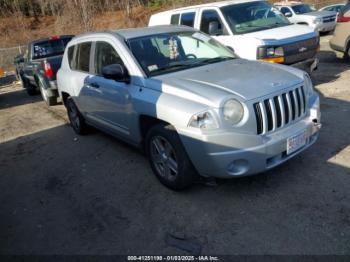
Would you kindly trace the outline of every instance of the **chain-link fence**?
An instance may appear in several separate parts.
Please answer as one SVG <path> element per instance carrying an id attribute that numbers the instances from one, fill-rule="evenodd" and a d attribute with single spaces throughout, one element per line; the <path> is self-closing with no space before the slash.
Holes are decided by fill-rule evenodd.
<path id="1" fill-rule="evenodd" d="M 5 69 L 6 70 L 10 70 L 14 68 L 14 59 L 17 55 L 22 54 L 24 54 L 26 50 L 26 46 L 15 46 L 17 47 L 4 48 L 0 48 L 0 67 Z"/>

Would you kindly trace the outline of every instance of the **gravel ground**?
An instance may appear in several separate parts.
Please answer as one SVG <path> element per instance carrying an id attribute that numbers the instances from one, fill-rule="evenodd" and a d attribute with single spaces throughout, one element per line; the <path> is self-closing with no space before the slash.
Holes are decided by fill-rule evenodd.
<path id="1" fill-rule="evenodd" d="M 329 36 L 323 36 L 320 55 L 321 64 L 314 76 L 316 87 L 321 96 L 323 126 L 319 141 L 312 147 L 298 156 L 272 171 L 252 177 L 220 181 L 214 186 L 197 185 L 185 192 L 172 192 L 160 184 L 153 175 L 145 157 L 136 150 L 109 136 L 96 131 L 87 136 L 77 137 L 67 123 L 66 111 L 61 104 L 47 109 L 40 96 L 29 97 L 19 84 L 0 89 L 0 254 L 190 254 L 307 254 L 311 255 L 338 254 L 350 254 L 350 68 L 350 64 L 328 48 Z"/>

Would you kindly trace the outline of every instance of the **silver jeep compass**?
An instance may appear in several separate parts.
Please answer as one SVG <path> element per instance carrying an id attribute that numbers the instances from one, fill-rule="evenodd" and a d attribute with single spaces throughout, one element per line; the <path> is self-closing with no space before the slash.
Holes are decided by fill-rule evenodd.
<path id="1" fill-rule="evenodd" d="M 255 174 L 272 168 L 284 162 L 307 148 L 317 140 L 320 123 L 319 99 L 313 88 L 312 83 L 307 73 L 288 66 L 239 59 L 232 51 L 205 34 L 188 27 L 159 26 L 155 27 L 86 34 L 74 38 L 67 46 L 61 68 L 57 74 L 59 91 L 67 110 L 71 125 L 78 134 L 85 133 L 89 125 L 109 133 L 133 145 L 143 147 L 148 155 L 152 169 L 161 182 L 172 189 L 181 189 L 191 185 L 197 176 L 230 178 Z"/>

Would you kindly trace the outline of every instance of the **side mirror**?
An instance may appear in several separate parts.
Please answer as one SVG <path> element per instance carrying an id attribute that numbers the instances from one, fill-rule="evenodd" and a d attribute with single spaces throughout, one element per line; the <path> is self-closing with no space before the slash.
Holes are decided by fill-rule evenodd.
<path id="1" fill-rule="evenodd" d="M 287 12 L 283 15 L 286 17 L 292 17 L 292 13 L 291 12 Z"/>
<path id="2" fill-rule="evenodd" d="M 230 46 L 225 46 L 232 51 L 234 53 L 235 53 L 234 48 Z"/>
<path id="3" fill-rule="evenodd" d="M 217 21 L 213 21 L 209 23 L 209 35 L 215 36 L 223 34 L 222 33 L 222 29 L 219 29 L 219 23 Z"/>
<path id="4" fill-rule="evenodd" d="M 23 55 L 18 55 L 20 56 L 15 57 L 14 61 L 15 59 L 15 63 L 24 63 L 24 59 Z"/>
<path id="5" fill-rule="evenodd" d="M 112 64 L 102 68 L 102 76 L 107 79 L 111 79 L 120 82 L 129 82 L 129 76 L 127 72 L 127 70 L 123 65 L 119 64 Z"/>

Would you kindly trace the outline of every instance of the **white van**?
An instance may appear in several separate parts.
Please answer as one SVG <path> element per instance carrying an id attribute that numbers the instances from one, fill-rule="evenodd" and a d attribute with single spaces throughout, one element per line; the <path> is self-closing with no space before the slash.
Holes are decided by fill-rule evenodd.
<path id="1" fill-rule="evenodd" d="M 172 24 L 175 25 L 184 25 L 196 28 L 214 37 L 229 48 L 233 49 L 236 54 L 242 58 L 253 60 L 259 60 L 295 66 L 305 70 L 311 72 L 317 68 L 318 61 L 315 57 L 319 49 L 319 35 L 310 27 L 303 25 L 295 25 L 290 23 L 279 10 L 274 7 L 264 0 L 235 0 L 231 1 L 217 2 L 182 8 L 163 12 L 152 15 L 149 22 L 149 26 Z"/>

